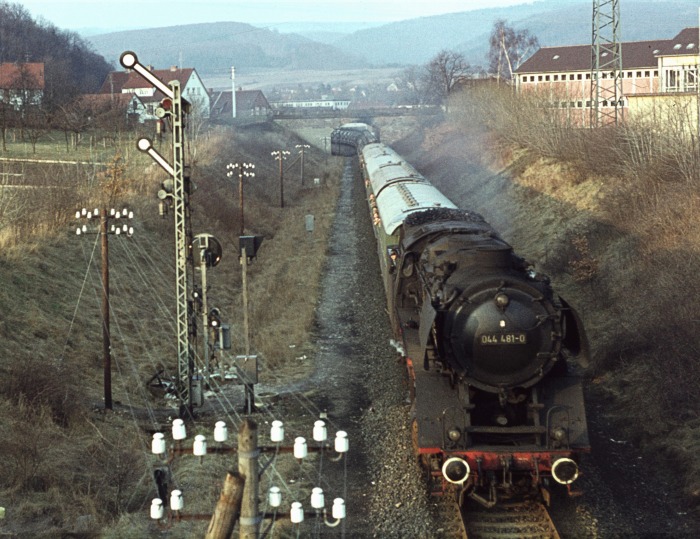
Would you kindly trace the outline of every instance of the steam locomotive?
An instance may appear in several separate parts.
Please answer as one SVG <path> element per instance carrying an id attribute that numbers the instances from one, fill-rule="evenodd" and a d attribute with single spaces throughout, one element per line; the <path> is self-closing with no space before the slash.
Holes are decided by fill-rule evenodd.
<path id="1" fill-rule="evenodd" d="M 537 495 L 549 503 L 553 488 L 569 491 L 579 475 L 579 455 L 590 450 L 581 380 L 571 373 L 574 360 L 585 366 L 590 354 L 582 321 L 573 308 L 553 292 L 548 279 L 515 254 L 512 249 L 479 214 L 459 209 L 389 146 L 380 142 L 377 132 L 368 124 L 348 123 L 334 130 L 330 139 L 333 155 L 358 156 L 376 239 L 396 349 L 405 360 L 411 381 L 413 443 L 434 495 L 454 491 L 461 505 L 468 497 L 489 508 L 506 499 Z"/>

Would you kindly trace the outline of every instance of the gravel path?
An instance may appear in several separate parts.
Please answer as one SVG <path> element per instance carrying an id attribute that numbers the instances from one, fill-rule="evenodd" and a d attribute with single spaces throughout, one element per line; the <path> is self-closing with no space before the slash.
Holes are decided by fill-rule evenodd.
<path id="1" fill-rule="evenodd" d="M 296 392 L 305 392 L 318 408 L 327 410 L 330 421 L 348 431 L 351 449 L 347 463 L 347 499 L 348 518 L 341 529 L 323 529 L 323 536 L 370 537 L 433 537 L 435 516 L 412 451 L 409 432 L 409 413 L 405 372 L 390 344 L 390 327 L 373 236 L 363 190 L 349 163 L 344 174 L 318 310 L 315 337 L 318 352 L 314 372 L 309 379 L 289 388 Z"/>

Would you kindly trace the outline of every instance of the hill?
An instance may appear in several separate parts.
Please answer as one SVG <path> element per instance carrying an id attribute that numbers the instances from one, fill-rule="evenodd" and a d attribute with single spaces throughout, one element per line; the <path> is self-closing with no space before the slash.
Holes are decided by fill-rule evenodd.
<path id="1" fill-rule="evenodd" d="M 503 19 L 516 29 L 526 29 L 538 38 L 541 46 L 570 45 L 591 43 L 592 2 L 547 0 L 502 8 L 492 8 L 403 21 L 355 32 L 334 43 L 342 50 L 364 56 L 373 64 L 426 64 L 440 49 L 451 49 L 464 53 L 472 65 L 485 65 L 489 38 L 495 20 Z M 671 38 L 685 27 L 697 25 L 697 3 L 686 0 L 656 1 L 629 1 L 621 3 L 621 39 L 629 41 L 665 38 Z"/>
<path id="2" fill-rule="evenodd" d="M 89 38 L 99 52 L 110 61 L 115 63 L 124 50 L 133 50 L 156 66 L 182 65 L 195 66 L 199 72 L 204 74 L 223 73 L 229 71 L 231 66 L 242 68 L 336 69 L 345 68 L 357 68 L 366 66 L 366 61 L 355 55 L 295 34 L 283 34 L 276 31 L 235 22 L 220 22 L 139 30 L 133 30 L 93 36 Z"/>
<path id="3" fill-rule="evenodd" d="M 320 26 L 312 24 L 281 25 L 262 28 L 235 22 L 222 22 L 120 32 L 89 37 L 98 52 L 115 63 L 123 50 L 134 50 L 157 66 L 184 65 L 195 66 L 202 75 L 227 73 L 231 65 L 245 69 L 267 68 L 332 70 L 377 66 L 401 66 L 427 63 L 441 49 L 462 51 L 472 65 L 485 65 L 489 35 L 496 20 L 503 19 L 517 29 L 527 29 L 538 38 L 542 46 L 585 44 L 591 41 L 592 5 L 590 1 L 570 0 L 546 0 L 502 8 L 489 8 L 407 20 L 378 26 L 359 28 L 340 22 Z M 626 41 L 671 38 L 683 28 L 697 25 L 697 3 L 690 0 L 651 1 L 647 0 L 621 2 L 621 38 Z"/>

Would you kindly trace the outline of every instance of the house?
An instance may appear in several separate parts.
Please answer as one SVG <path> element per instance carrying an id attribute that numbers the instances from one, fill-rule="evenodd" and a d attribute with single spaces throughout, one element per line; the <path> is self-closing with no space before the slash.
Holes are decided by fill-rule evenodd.
<path id="1" fill-rule="evenodd" d="M 617 104 L 622 106 L 622 117 L 638 115 L 649 108 L 650 103 L 684 94 L 696 95 L 698 88 L 698 64 L 700 60 L 698 53 L 699 28 L 685 28 L 672 39 L 629 42 L 621 43 L 622 70 L 619 74 L 622 93 Z M 591 103 L 592 45 L 542 47 L 516 70 L 515 82 L 518 92 L 525 94 L 531 91 L 551 107 L 559 110 L 563 119 L 573 126 L 586 126 L 590 124 Z M 616 73 L 603 71 L 598 86 L 607 89 L 613 88 Z M 616 103 L 603 100 L 600 106 L 612 110 Z M 608 53 L 603 49 L 599 63 L 604 64 Z"/>
<path id="2" fill-rule="evenodd" d="M 0 101 L 11 104 L 17 111 L 28 105 L 41 105 L 45 88 L 44 67 L 44 63 L 0 63 Z"/>
<path id="3" fill-rule="evenodd" d="M 267 99 L 261 90 L 236 90 L 235 94 L 236 98 L 235 116 L 232 101 L 232 91 L 227 91 L 211 92 L 212 101 L 211 112 L 211 118 L 221 122 L 242 121 L 256 120 L 265 121 L 272 115 L 272 109 Z"/>
<path id="4" fill-rule="evenodd" d="M 150 120 L 157 120 L 155 110 L 162 99 L 164 95 L 137 73 L 133 71 L 126 71 L 122 72 L 113 72 L 108 75 L 99 91 L 102 94 L 113 94 L 120 93 L 133 95 L 128 110 L 138 111 L 138 118 L 141 123 Z M 171 81 L 176 80 L 180 83 L 181 94 L 192 106 L 194 112 L 208 118 L 211 110 L 211 98 L 202 80 L 194 68 L 180 68 L 174 66 L 167 70 L 156 70 L 150 69 L 153 74 L 167 84 Z"/>

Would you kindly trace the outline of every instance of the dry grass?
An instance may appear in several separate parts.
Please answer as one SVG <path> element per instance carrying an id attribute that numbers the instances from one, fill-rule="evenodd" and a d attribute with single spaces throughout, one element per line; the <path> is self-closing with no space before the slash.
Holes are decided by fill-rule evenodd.
<path id="1" fill-rule="evenodd" d="M 19 217 L 0 212 L 0 434 L 7 443 L 0 444 L 0 504 L 8 509 L 1 531 L 39 537 L 58 536 L 70 531 L 96 533 L 109 537 L 144 537 L 154 533 L 146 515 L 153 489 L 149 435 L 140 428 L 140 417 L 147 417 L 146 406 L 161 407 L 166 404 L 146 393 L 144 383 L 162 365 L 172 374 L 175 369 L 173 217 L 159 218 L 155 194 L 164 174 L 127 146 L 112 149 L 108 168 L 77 168 L 73 165 L 35 166 L 24 175 L 41 187 L 31 191 L 32 199 L 0 198 L 0 211 L 20 202 L 28 214 Z M 256 162 L 255 184 L 246 187 L 246 233 L 264 235 L 264 243 L 249 271 L 253 331 L 252 347 L 263 359 L 263 378 L 268 368 L 284 369 L 294 354 L 289 344 L 309 350 L 316 298 L 336 199 L 340 165 L 315 151 L 307 152 L 306 175 L 324 179 L 321 188 L 300 188 L 297 165 L 291 163 L 285 183 L 285 209 L 278 208 L 278 168 L 269 151 L 304 142 L 277 127 L 211 133 L 201 138 L 191 174 L 199 189 L 193 195 L 193 230 L 213 234 L 224 244 L 223 262 L 210 272 L 210 305 L 220 307 L 226 321 L 233 323 L 234 353 L 242 352 L 237 190 L 226 176 L 226 163 L 245 160 Z M 99 249 L 94 235 L 75 237 L 73 218 L 76 207 L 108 206 L 115 200 L 136 212 L 134 239 L 110 239 L 114 414 L 102 412 L 102 381 Z M 210 512 L 218 495 L 217 483 L 225 476 L 224 460 L 204 470 L 184 467 L 180 480 L 202 487 L 198 510 Z M 304 230 L 304 215 L 314 214 L 316 228 L 311 235 Z M 45 189 L 59 182 L 61 189 Z M 188 537 L 187 526 L 180 533 Z"/>

